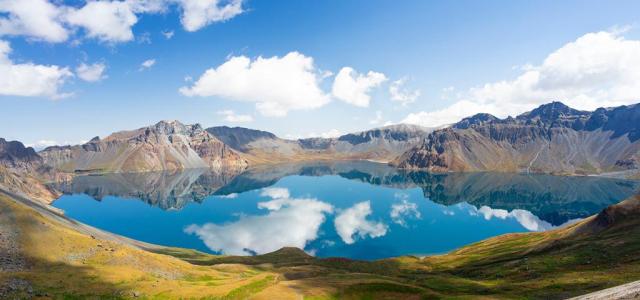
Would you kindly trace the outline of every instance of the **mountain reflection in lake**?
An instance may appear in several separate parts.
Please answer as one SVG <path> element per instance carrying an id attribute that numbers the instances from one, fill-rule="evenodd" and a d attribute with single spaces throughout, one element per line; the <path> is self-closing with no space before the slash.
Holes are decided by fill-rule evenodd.
<path id="1" fill-rule="evenodd" d="M 591 177 L 566 177 L 502 173 L 454 173 L 438 174 L 416 171 L 403 171 L 381 164 L 359 161 L 355 162 L 311 163 L 270 166 L 237 174 L 212 173 L 208 170 L 191 170 L 174 173 L 135 173 L 77 177 L 72 183 L 60 187 L 66 194 L 53 203 L 71 217 L 93 226 L 139 240 L 163 245 L 192 248 L 215 253 L 249 255 L 271 252 L 285 246 L 299 247 L 317 256 L 340 256 L 361 259 L 374 259 L 409 254 L 442 253 L 479 240 L 504 233 L 547 230 L 588 216 L 637 192 L 640 186 L 636 181 Z"/>

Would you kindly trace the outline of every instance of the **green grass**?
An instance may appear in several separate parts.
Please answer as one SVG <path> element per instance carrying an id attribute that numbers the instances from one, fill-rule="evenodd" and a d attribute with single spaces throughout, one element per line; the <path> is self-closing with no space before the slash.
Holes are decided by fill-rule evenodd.
<path id="1" fill-rule="evenodd" d="M 264 278 L 250 283 L 241 287 L 235 289 L 230 292 L 225 296 L 220 299 L 227 300 L 246 299 L 253 295 L 254 295 L 275 283 L 274 276 L 268 276 Z"/>

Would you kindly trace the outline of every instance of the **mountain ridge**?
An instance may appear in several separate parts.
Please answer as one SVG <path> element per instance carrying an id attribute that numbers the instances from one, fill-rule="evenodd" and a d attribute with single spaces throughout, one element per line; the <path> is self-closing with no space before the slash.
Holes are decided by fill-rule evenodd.
<path id="1" fill-rule="evenodd" d="M 68 146 L 54 146 L 46 148 L 39 153 L 47 164 L 64 171 L 77 173 L 82 172 L 130 172 L 172 170 L 178 170 L 196 168 L 229 169 L 244 169 L 248 163 L 235 151 L 204 130 L 200 124 L 186 125 L 176 121 L 161 121 L 153 125 L 127 131 L 118 131 L 102 139 L 97 137 L 82 145 Z"/>
<path id="2" fill-rule="evenodd" d="M 478 114 L 464 119 L 448 128 L 437 130 L 429 134 L 422 144 L 404 153 L 391 163 L 397 167 L 409 169 L 425 169 L 433 171 L 487 171 L 534 172 L 575 175 L 598 174 L 639 168 L 640 150 L 640 105 L 621 106 L 610 108 L 600 108 L 592 112 L 575 110 L 559 102 L 552 102 L 515 117 L 500 119 L 488 114 Z"/>

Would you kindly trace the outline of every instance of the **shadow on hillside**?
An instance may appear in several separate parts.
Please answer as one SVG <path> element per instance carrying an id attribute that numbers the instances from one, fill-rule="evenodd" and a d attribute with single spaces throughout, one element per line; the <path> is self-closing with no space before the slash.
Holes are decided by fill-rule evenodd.
<path id="1" fill-rule="evenodd" d="M 37 258 L 26 257 L 27 267 L 23 270 L 16 272 L 6 272 L 0 275 L 0 299 L 29 299 L 33 297 L 40 297 L 58 299 L 83 299 L 87 298 L 108 299 L 121 299 L 134 297 L 134 291 L 128 284 L 115 284 L 101 280 L 96 274 L 95 269 L 89 266 L 81 266 L 64 263 L 54 263 Z"/>

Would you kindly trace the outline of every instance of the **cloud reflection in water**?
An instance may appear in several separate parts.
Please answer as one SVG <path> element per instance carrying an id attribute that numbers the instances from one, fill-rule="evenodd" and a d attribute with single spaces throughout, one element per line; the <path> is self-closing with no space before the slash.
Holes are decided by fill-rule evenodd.
<path id="1" fill-rule="evenodd" d="M 290 198 L 288 189 L 265 189 L 261 195 L 271 196 L 272 200 L 258 203 L 258 207 L 269 211 L 267 215 L 253 216 L 241 216 L 237 221 L 222 225 L 208 223 L 201 225 L 192 224 L 185 229 L 185 233 L 197 235 L 211 250 L 233 255 L 245 255 L 262 254 L 274 251 L 286 246 L 296 247 L 304 249 L 308 242 L 317 239 L 320 226 L 326 219 L 325 215 L 333 212 L 332 205 L 315 199 L 307 198 Z"/>

